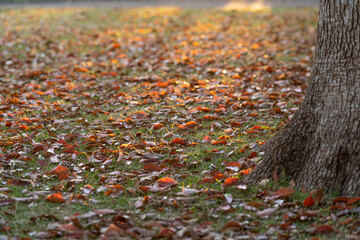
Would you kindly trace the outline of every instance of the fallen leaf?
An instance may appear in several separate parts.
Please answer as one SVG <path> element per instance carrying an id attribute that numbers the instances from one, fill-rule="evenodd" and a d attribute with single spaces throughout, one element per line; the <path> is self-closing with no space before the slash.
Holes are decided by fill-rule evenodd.
<path id="1" fill-rule="evenodd" d="M 315 205 L 315 202 L 312 196 L 313 195 L 308 196 L 303 202 L 303 206 L 306 207 L 311 207 Z"/>
<path id="2" fill-rule="evenodd" d="M 355 203 L 360 200 L 360 197 L 355 197 L 357 198 L 350 198 L 346 203 L 347 205 L 351 205 Z"/>
<path id="3" fill-rule="evenodd" d="M 56 203 L 64 203 L 65 201 L 65 200 L 61 194 L 59 193 L 53 193 L 55 194 L 51 194 L 47 196 L 46 201 Z"/>
<path id="4" fill-rule="evenodd" d="M 231 186 L 237 183 L 239 179 L 240 178 L 234 177 L 230 177 L 226 179 L 225 178 L 225 182 L 224 185 L 227 186 Z"/>
<path id="5" fill-rule="evenodd" d="M 259 217 L 264 217 L 262 218 L 267 217 L 268 217 L 278 209 L 276 208 L 270 208 L 260 211 L 259 211 L 255 214 Z"/>
<path id="6" fill-rule="evenodd" d="M 64 166 L 59 165 L 46 174 L 47 175 L 57 175 L 59 180 L 62 180 L 68 178 L 68 173 L 69 169 L 68 168 Z"/>
<path id="7" fill-rule="evenodd" d="M 161 167 L 156 164 L 150 163 L 148 164 L 147 164 L 142 168 L 145 170 L 151 172 L 157 171 L 157 172 L 161 171 Z"/>
<path id="8" fill-rule="evenodd" d="M 235 172 L 238 172 L 242 166 L 242 165 L 237 162 L 233 161 L 233 162 L 228 163 L 225 168 Z"/>
<path id="9" fill-rule="evenodd" d="M 176 181 L 171 178 L 167 177 L 166 177 L 159 179 L 157 182 L 160 187 L 166 187 L 173 186 L 179 184 Z"/>
<path id="10" fill-rule="evenodd" d="M 332 226 L 326 225 L 321 225 L 323 226 L 318 226 L 312 233 L 315 235 L 330 234 L 335 232 L 335 230 Z"/>
<path id="11" fill-rule="evenodd" d="M 275 192 L 273 197 L 275 198 L 284 197 L 288 197 L 294 194 L 295 192 L 295 190 L 294 189 L 290 187 L 285 187 L 287 188 L 283 188 Z"/>
<path id="12" fill-rule="evenodd" d="M 187 128 L 194 128 L 200 125 L 194 121 L 191 121 L 185 124 L 186 129 Z"/>
<path id="13" fill-rule="evenodd" d="M 209 136 L 205 136 L 202 141 L 204 143 L 211 143 L 212 140 L 211 139 Z"/>
<path id="14" fill-rule="evenodd" d="M 189 144 L 185 139 L 177 138 L 176 138 L 170 142 L 170 145 L 174 145 L 178 144 L 179 145 L 188 146 Z"/>

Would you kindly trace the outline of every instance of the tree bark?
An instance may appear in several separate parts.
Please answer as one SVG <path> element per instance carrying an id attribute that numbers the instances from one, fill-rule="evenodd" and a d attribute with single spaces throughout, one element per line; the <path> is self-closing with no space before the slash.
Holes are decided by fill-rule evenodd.
<path id="1" fill-rule="evenodd" d="M 272 178 L 275 171 L 278 177 L 287 177 L 294 180 L 297 187 L 304 187 L 308 190 L 319 188 L 342 195 L 360 195 L 360 0 L 321 0 L 318 26 L 316 50 L 312 66 L 312 71 L 306 96 L 302 104 L 286 127 L 264 145 L 265 157 L 255 170 L 247 178 L 247 182 L 257 182 L 265 178 Z"/>

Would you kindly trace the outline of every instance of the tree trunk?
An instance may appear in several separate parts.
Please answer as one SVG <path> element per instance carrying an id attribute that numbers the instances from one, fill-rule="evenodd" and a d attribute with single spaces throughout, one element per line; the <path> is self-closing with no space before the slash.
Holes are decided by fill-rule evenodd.
<path id="1" fill-rule="evenodd" d="M 360 195 L 360 0 L 321 0 L 318 26 L 316 50 L 308 89 L 304 101 L 287 126 L 265 144 L 263 148 L 265 155 L 264 159 L 247 179 L 248 182 L 257 182 L 265 178 L 272 178 L 275 171 L 279 177 L 287 177 L 294 180 L 297 187 L 304 187 L 308 190 L 319 188 L 342 195 Z"/>

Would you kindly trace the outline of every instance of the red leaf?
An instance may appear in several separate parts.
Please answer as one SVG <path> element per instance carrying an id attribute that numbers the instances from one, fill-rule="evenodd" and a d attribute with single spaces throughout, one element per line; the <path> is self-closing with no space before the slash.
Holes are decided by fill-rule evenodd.
<path id="1" fill-rule="evenodd" d="M 346 204 L 349 205 L 351 205 L 356 202 L 360 200 L 360 197 L 355 197 L 357 198 L 350 198 L 347 202 Z"/>
<path id="2" fill-rule="evenodd" d="M 186 146 L 188 146 L 189 143 L 184 139 L 178 138 L 176 138 L 170 142 L 170 145 L 174 145 L 176 144 Z"/>
<path id="3" fill-rule="evenodd" d="M 249 159 L 254 158 L 258 156 L 258 153 L 256 152 L 252 152 L 249 157 Z"/>
<path id="4" fill-rule="evenodd" d="M 320 234 L 329 234 L 335 232 L 335 229 L 331 226 L 325 225 L 324 225 L 317 227 L 313 232 L 313 234 L 317 235 Z"/>
<path id="5" fill-rule="evenodd" d="M 303 202 L 304 207 L 310 207 L 314 206 L 315 202 L 311 194 L 310 196 L 306 198 Z"/>
<path id="6" fill-rule="evenodd" d="M 339 197 L 332 200 L 333 203 L 340 202 L 346 202 L 350 199 L 347 197 Z"/>
<path id="7" fill-rule="evenodd" d="M 160 179 L 156 182 L 160 185 L 159 186 L 163 187 L 167 187 L 177 185 L 178 183 L 174 180 L 173 179 L 168 177 L 165 177 Z"/>
<path id="8" fill-rule="evenodd" d="M 156 130 L 161 128 L 164 127 L 162 124 L 155 124 L 154 126 L 153 124 L 153 129 L 155 129 Z"/>

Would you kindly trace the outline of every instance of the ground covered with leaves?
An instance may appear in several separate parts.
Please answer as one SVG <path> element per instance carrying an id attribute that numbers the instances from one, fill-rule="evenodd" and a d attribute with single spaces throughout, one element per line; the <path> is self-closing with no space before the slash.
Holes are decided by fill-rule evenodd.
<path id="1" fill-rule="evenodd" d="M 298 189 L 292 179 L 264 179 L 259 185 L 251 186 L 244 183 L 243 179 L 261 160 L 260 146 L 287 123 L 298 107 L 304 96 L 310 72 L 310 64 L 314 51 L 317 11 L 313 9 L 275 9 L 256 12 L 211 10 L 187 10 L 174 8 L 115 9 L 16 9 L 0 11 L 0 166 L 1 177 L 0 198 L 0 234 L 21 238 L 33 238 L 172 239 L 287 239 L 318 238 L 359 239 L 360 230 L 359 211 L 359 199 L 326 195 L 319 189 Z"/>

